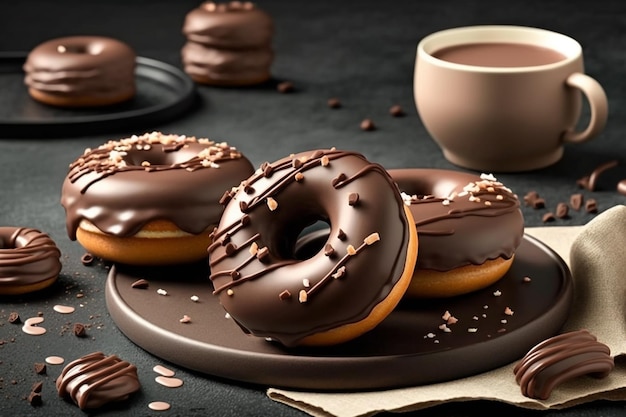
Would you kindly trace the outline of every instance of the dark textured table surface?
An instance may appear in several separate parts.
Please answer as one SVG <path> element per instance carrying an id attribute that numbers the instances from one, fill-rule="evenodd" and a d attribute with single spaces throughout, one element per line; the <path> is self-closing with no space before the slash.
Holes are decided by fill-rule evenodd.
<path id="1" fill-rule="evenodd" d="M 358 151 L 389 168 L 432 167 L 456 169 L 445 160 L 421 124 L 413 103 L 412 83 L 416 44 L 420 38 L 438 29 L 475 24 L 516 24 L 542 27 L 576 37 L 584 48 L 586 71 L 604 86 L 609 100 L 609 120 L 605 130 L 594 142 L 566 147 L 563 160 L 549 168 L 525 174 L 501 174 L 497 177 L 521 196 L 533 189 L 546 199 L 546 209 L 523 208 L 527 226 L 543 226 L 542 215 L 578 191 L 597 200 L 600 211 L 626 201 L 616 190 L 616 183 L 626 175 L 623 164 L 626 153 L 626 88 L 623 80 L 626 67 L 626 5 L 620 1 L 432 1 L 312 1 L 266 0 L 257 3 L 275 19 L 273 82 L 261 87 L 236 89 L 197 87 L 197 101 L 189 111 L 173 120 L 97 134 L 76 134 L 68 137 L 0 138 L 0 225 L 36 227 L 50 234 L 62 250 L 63 269 L 56 285 L 41 294 L 0 298 L 0 416 L 86 415 L 75 406 L 58 398 L 52 385 L 61 368 L 48 365 L 48 376 L 35 375 L 32 365 L 53 354 L 69 360 L 97 350 L 116 354 L 137 365 L 144 388 L 121 407 L 104 409 L 92 415 L 150 415 L 147 402 L 161 400 L 170 402 L 173 408 L 161 415 L 214 415 L 233 416 L 256 415 L 295 416 L 303 413 L 267 399 L 264 388 L 212 378 L 172 366 L 185 384 L 174 390 L 154 384 L 152 367 L 161 361 L 130 342 L 111 321 L 104 303 L 105 268 L 98 265 L 86 267 L 79 261 L 84 249 L 66 237 L 64 212 L 59 203 L 60 187 L 69 165 L 86 147 L 94 147 L 107 140 L 152 130 L 205 137 L 234 144 L 256 165 L 302 150 L 333 146 Z M 130 43 L 141 56 L 157 59 L 180 68 L 181 28 L 185 14 L 200 2 L 188 0 L 3 1 L 0 7 L 0 52 L 28 51 L 47 38 L 83 34 L 112 36 Z M 626 414 L 626 402 L 596 402 L 561 411 L 532 412 L 501 404 L 480 401 L 461 404 L 448 404 L 412 414 L 419 417 L 483 415 L 488 412 L 513 416 L 620 416 Z M 48 333 L 38 337 L 29 336 L 7 321 L 10 311 L 17 311 L 23 319 L 43 312 Z M 575 182 L 609 160 L 621 163 L 601 177 L 596 191 L 580 190 Z M 547 225 L 583 225 L 596 215 L 581 210 Z M 34 382 L 44 381 L 43 406 L 33 408 L 25 398 Z M 66 330 L 69 324 L 80 321 L 90 325 L 88 337 L 79 339 Z M 56 304 L 73 304 L 78 310 L 70 316 L 61 316 L 51 309 Z M 291 80 L 296 90 L 288 95 L 276 92 L 276 82 Z M 358 127 L 363 118 L 372 118 L 378 130 L 367 132 Z M 390 117 L 389 108 L 396 103 L 406 110 L 406 117 Z M 341 99 L 342 109 L 330 110 L 326 103 L 331 96 Z M 12 103 L 0 100 L 4 107 Z"/>

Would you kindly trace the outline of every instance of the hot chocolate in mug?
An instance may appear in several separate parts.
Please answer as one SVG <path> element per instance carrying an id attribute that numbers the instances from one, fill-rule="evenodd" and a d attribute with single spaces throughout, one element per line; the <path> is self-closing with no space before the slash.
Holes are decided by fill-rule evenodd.
<path id="1" fill-rule="evenodd" d="M 601 84 L 584 73 L 582 47 L 576 40 L 562 34 L 538 28 L 502 25 L 498 26 L 474 26 L 449 29 L 430 34 L 418 43 L 414 77 L 414 95 L 418 113 L 427 131 L 441 148 L 446 159 L 456 165 L 485 172 L 511 172 L 538 169 L 554 164 L 562 158 L 565 143 L 580 143 L 594 138 L 604 129 L 608 114 L 607 98 Z M 582 108 L 582 93 L 589 102 L 590 118 L 586 128 L 576 132 Z"/>

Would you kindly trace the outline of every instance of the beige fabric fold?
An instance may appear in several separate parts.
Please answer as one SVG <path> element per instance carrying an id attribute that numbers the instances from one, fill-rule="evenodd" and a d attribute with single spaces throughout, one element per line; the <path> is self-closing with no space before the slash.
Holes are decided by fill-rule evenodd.
<path id="1" fill-rule="evenodd" d="M 449 382 L 413 387 L 370 392 L 346 393 L 321 393 L 294 391 L 270 388 L 266 393 L 270 398 L 299 409 L 313 416 L 361 417 L 374 415 L 383 411 L 404 412 L 428 408 L 442 403 L 481 400 L 499 401 L 530 409 L 561 409 L 599 399 L 614 400 L 626 400 L 626 357 L 617 357 L 615 370 L 607 378 L 600 380 L 585 376 L 566 383 L 556 388 L 548 400 L 540 401 L 524 397 L 514 379 L 513 370 L 515 363 L 481 374 Z M 574 278 L 575 294 L 571 315 L 565 325 L 563 331 L 586 329 L 597 336 L 598 340 L 608 345 L 613 356 L 626 355 L 626 206 L 620 205 L 611 208 L 597 216 L 585 226 L 561 227 L 556 226 L 527 228 L 526 233 L 540 240 L 557 252 L 570 267 Z"/>

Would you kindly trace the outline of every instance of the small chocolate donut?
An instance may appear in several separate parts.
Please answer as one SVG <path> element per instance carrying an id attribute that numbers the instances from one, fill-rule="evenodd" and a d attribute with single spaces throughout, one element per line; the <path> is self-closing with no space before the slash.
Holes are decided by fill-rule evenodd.
<path id="1" fill-rule="evenodd" d="M 94 149 L 87 149 L 84 154 L 71 164 L 62 188 L 61 203 L 66 211 L 66 227 L 70 239 L 79 241 L 88 252 L 105 260 L 138 265 L 157 265 L 189 262 L 205 259 L 207 246 L 211 243 L 209 233 L 218 222 L 223 209 L 219 199 L 226 190 L 237 185 L 255 171 L 250 162 L 235 148 L 224 142 L 219 143 L 206 139 L 154 132 L 115 141 L 110 141 Z"/>
<path id="2" fill-rule="evenodd" d="M 53 240 L 46 234 L 35 229 L 22 227 L 0 227 L 0 294 L 11 295 L 22 294 L 39 290 L 52 285 L 56 280 L 62 268 L 60 260 L 61 253 Z"/>
<path id="3" fill-rule="evenodd" d="M 522 241 L 524 230 L 524 221 L 517 196 L 491 175 L 477 175 L 456 171 L 437 169 L 392 169 L 388 172 L 397 183 L 416 223 L 420 244 L 420 252 L 412 282 L 406 296 L 426 298 L 433 297 L 448 297 L 468 293 L 485 287 L 497 281 L 507 272 L 513 262 L 515 250 Z"/>
<path id="4" fill-rule="evenodd" d="M 286 346 L 305 345 L 333 345 L 352 339 L 372 329 L 390 313 L 400 300 L 411 278 L 417 254 L 417 237 L 411 215 L 392 179 L 380 165 L 370 162 L 362 155 L 354 152 L 331 149 L 298 153 L 271 163 L 265 163 L 236 189 L 224 194 L 225 210 L 218 226 L 212 234 L 214 241 L 208 250 L 214 292 L 229 315 L 246 332 L 276 341 Z M 307 227 L 319 221 L 328 223 L 330 231 L 325 243 L 309 259 L 297 259 L 294 251 L 299 234 Z"/>
<path id="5" fill-rule="evenodd" d="M 25 72 L 25 83 L 28 87 L 29 94 L 36 100 L 50 105 L 66 107 L 89 107 L 110 105 L 126 101 L 134 97 L 136 91 L 135 80 L 136 54 L 127 44 L 111 38 L 94 36 L 74 36 L 49 40 L 37 46 L 29 53 L 23 68 Z"/>
<path id="6" fill-rule="evenodd" d="M 181 54 L 185 70 L 195 82 L 204 84 L 228 86 L 240 86 L 257 84 L 267 81 L 271 76 L 270 69 L 274 56 L 272 45 L 274 26 L 271 17 L 251 2 L 232 1 L 225 3 L 205 2 L 187 14 L 182 30 L 188 41 L 182 49 Z"/>

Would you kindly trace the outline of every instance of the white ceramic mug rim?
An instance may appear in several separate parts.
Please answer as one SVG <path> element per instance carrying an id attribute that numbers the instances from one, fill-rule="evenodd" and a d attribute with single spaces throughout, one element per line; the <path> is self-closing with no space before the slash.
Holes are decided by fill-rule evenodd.
<path id="1" fill-rule="evenodd" d="M 582 47 L 576 40 L 564 34 L 544 29 L 532 27 L 508 25 L 478 25 L 453 28 L 435 32 L 425 37 L 418 43 L 417 52 L 419 58 L 439 66 L 458 70 L 501 73 L 511 73 L 520 72 L 543 71 L 567 65 L 571 62 L 577 60 L 582 54 Z M 543 65 L 514 67 L 496 67 L 460 64 L 439 59 L 432 55 L 435 51 L 446 47 L 478 42 L 510 42 L 523 43 L 551 48 L 565 55 L 565 59 L 552 63 Z"/>

